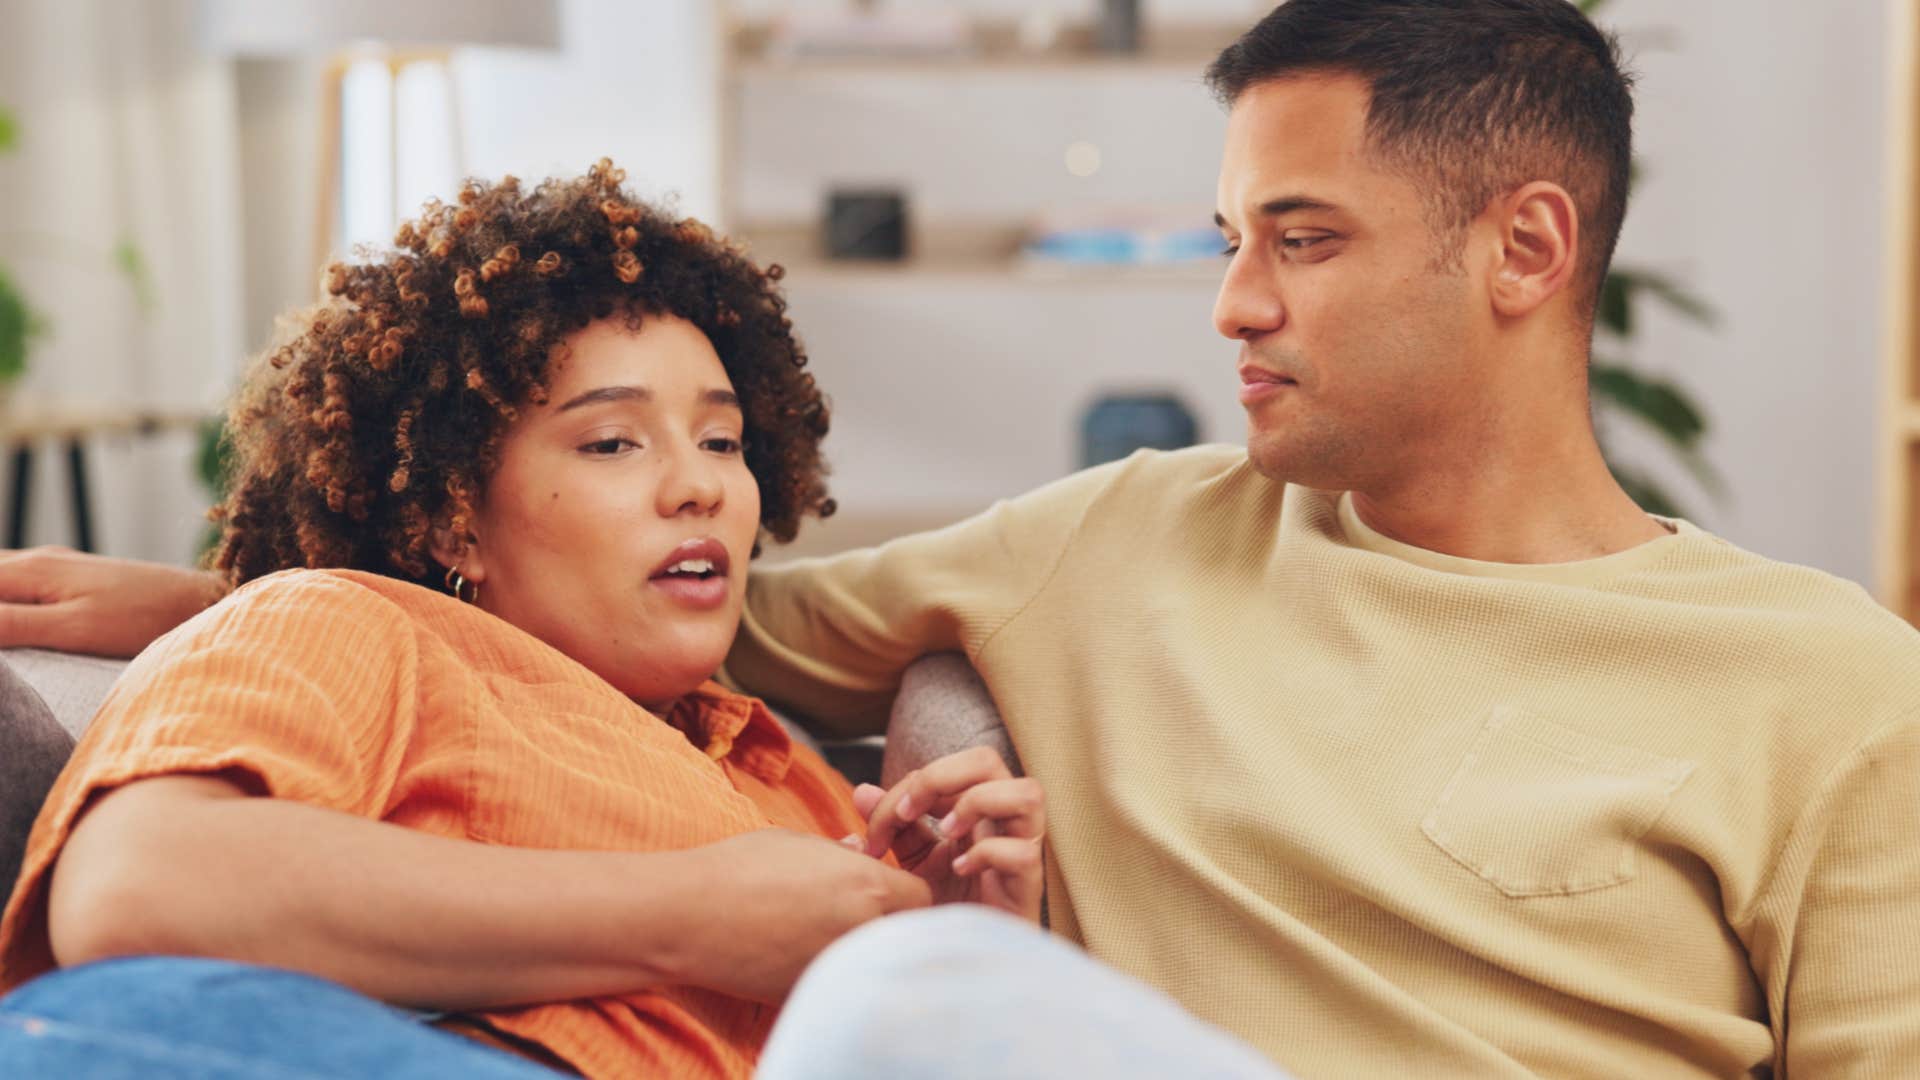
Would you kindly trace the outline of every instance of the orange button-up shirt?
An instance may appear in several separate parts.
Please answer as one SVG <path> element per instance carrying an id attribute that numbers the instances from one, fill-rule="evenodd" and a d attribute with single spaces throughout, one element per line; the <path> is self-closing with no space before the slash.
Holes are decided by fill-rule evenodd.
<path id="1" fill-rule="evenodd" d="M 133 662 L 86 733 L 36 821 L 17 888 L 0 924 L 0 990 L 53 967 L 47 928 L 48 874 L 80 811 L 98 792 L 157 775 L 237 770 L 252 775 L 270 794 L 452 838 L 546 849 L 653 851 L 691 848 L 771 825 L 836 838 L 861 829 L 848 784 L 809 749 L 794 744 L 760 703 L 709 683 L 658 719 L 576 662 L 505 621 L 427 589 L 378 575 L 331 570 L 284 572 L 251 584 L 159 641 Z M 707 990 L 673 987 L 640 993 L 485 1012 L 484 1023 L 543 1047 L 589 1076 L 748 1077 L 775 1010 Z"/>

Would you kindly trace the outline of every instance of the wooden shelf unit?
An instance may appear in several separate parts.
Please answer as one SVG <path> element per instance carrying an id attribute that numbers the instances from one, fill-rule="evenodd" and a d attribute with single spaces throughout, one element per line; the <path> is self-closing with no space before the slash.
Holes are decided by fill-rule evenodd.
<path id="1" fill-rule="evenodd" d="M 833 76 L 851 74 L 894 74 L 919 77 L 932 73 L 949 74 L 1135 72 L 1160 69 L 1195 74 L 1246 28 L 1246 24 L 1152 21 L 1143 24 L 1139 49 L 1122 55 L 1098 50 L 1093 27 L 1087 23 L 1063 23 L 1051 43 L 1035 49 L 1022 44 L 1016 22 L 986 19 L 975 22 L 970 46 L 962 51 L 903 56 L 830 55 L 785 57 L 770 52 L 774 23 L 764 19 L 737 19 L 728 24 L 726 42 L 730 69 L 744 77 Z"/>
<path id="2" fill-rule="evenodd" d="M 1920 6 L 1909 0 L 1888 0 L 1894 34 L 1889 69 L 1889 230 L 1886 357 L 1883 378 L 1880 531 L 1881 597 L 1884 603 L 1910 622 L 1920 623 Z"/>
<path id="3" fill-rule="evenodd" d="M 805 223 L 748 221 L 730 230 L 731 236 L 744 242 L 757 261 L 781 263 L 787 273 L 787 282 L 801 285 L 828 284 L 862 287 L 892 283 L 989 284 L 1000 283 L 1048 285 L 1192 284 L 1217 289 L 1225 262 L 1211 259 L 1161 263 L 1100 264 L 1029 258 L 1020 254 L 1026 230 L 1021 226 L 990 222 L 968 225 L 951 224 L 926 228 L 910 226 L 907 257 L 900 260 L 856 260 L 828 258 L 823 252 L 819 226 Z"/>
<path id="4" fill-rule="evenodd" d="M 910 219 L 909 256 L 899 261 L 829 259 L 822 250 L 819 222 L 759 220 L 742 202 L 737 172 L 740 98 L 750 85 L 846 76 L 919 80 L 998 75 L 1127 76 L 1178 74 L 1195 78 L 1220 51 L 1243 33 L 1251 21 L 1213 22 L 1144 19 L 1138 51 L 1119 55 L 1097 50 L 1091 23 L 1063 22 L 1050 45 L 1035 49 L 1022 45 L 1016 22 L 986 17 L 974 22 L 972 47 L 963 52 L 925 56 L 777 56 L 771 51 L 776 19 L 742 16 L 723 2 L 718 19 L 719 120 L 717 154 L 722 226 L 729 235 L 746 243 L 757 261 L 782 263 L 791 282 L 855 287 L 921 282 L 935 284 L 1045 284 L 1051 286 L 1124 287 L 1138 283 L 1218 286 L 1225 264 L 1211 260 L 1111 265 L 1028 259 L 1020 254 L 1028 229 L 1019 221 L 966 222 Z"/>

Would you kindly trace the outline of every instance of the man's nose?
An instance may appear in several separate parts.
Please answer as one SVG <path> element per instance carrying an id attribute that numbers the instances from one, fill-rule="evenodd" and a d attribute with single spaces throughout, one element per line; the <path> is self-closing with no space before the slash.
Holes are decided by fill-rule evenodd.
<path id="1" fill-rule="evenodd" d="M 1232 257 L 1218 293 L 1213 312 L 1214 327 L 1222 336 L 1235 340 L 1251 340 L 1279 329 L 1285 323 L 1285 309 L 1271 274 L 1254 253 L 1243 249 Z"/>

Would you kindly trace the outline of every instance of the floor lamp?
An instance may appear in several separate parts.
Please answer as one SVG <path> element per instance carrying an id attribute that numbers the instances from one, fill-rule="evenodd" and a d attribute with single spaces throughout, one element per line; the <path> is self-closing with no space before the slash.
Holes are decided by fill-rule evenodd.
<path id="1" fill-rule="evenodd" d="M 323 79 L 317 161 L 319 170 L 313 252 L 322 262 L 331 248 L 340 187 L 343 80 L 353 52 L 365 55 L 369 49 L 385 61 L 394 86 L 405 67 L 422 62 L 444 63 L 453 48 L 468 46 L 556 49 L 560 44 L 558 0 L 199 0 L 200 39 L 217 52 L 236 57 L 325 57 L 326 65 Z M 398 213 L 399 158 L 397 104 L 389 97 L 391 148 L 388 179 Z M 456 163 L 462 165 L 458 88 L 449 81 Z"/>

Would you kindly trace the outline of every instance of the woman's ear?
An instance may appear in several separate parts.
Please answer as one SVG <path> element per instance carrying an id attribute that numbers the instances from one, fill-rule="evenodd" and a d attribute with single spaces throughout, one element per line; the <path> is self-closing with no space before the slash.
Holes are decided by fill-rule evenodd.
<path id="1" fill-rule="evenodd" d="M 470 531 L 457 537 L 448 526 L 436 525 L 429 529 L 429 553 L 442 567 L 458 572 L 462 577 L 477 584 L 485 580 L 485 562 L 479 538 Z"/>
<path id="2" fill-rule="evenodd" d="M 1497 313 L 1508 318 L 1525 317 L 1567 289 L 1576 275 L 1580 238 L 1577 206 L 1569 193 L 1555 183 L 1534 181 L 1502 199 L 1500 255 L 1494 267 L 1490 293 Z"/>

